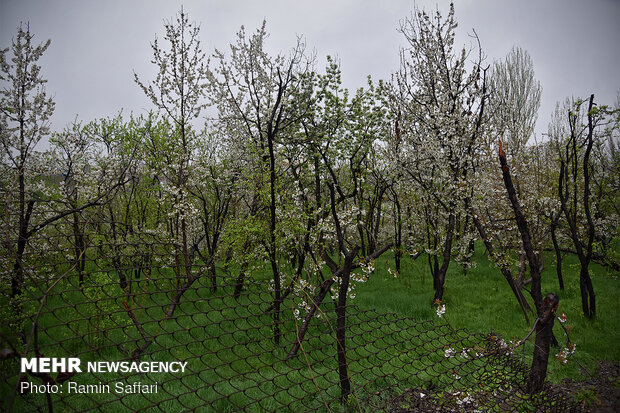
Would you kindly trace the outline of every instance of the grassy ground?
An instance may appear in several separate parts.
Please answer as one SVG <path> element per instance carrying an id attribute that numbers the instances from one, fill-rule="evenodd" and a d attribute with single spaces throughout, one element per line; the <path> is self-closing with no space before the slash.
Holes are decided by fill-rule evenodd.
<path id="1" fill-rule="evenodd" d="M 236 300 L 231 297 L 232 286 L 211 293 L 208 280 L 201 280 L 185 294 L 174 318 L 162 321 L 170 299 L 162 290 L 170 289 L 170 274 L 152 274 L 166 277 L 156 282 L 137 281 L 133 291 L 143 291 L 128 302 L 153 342 L 141 359 L 161 361 L 188 360 L 190 373 L 180 377 L 163 374 L 127 375 L 111 374 L 81 374 L 73 379 L 85 385 L 111 381 L 161 383 L 158 395 L 63 395 L 59 406 L 87 409 L 102 403 L 106 410 L 145 409 L 158 408 L 167 411 L 183 411 L 210 404 L 214 411 L 225 411 L 233 406 L 247 406 L 253 400 L 258 401 L 258 409 L 302 411 L 310 406 L 321 410 L 322 400 L 315 396 L 315 387 L 327 398 L 338 398 L 338 380 L 333 333 L 333 321 L 315 321 L 307 340 L 305 357 L 282 363 L 287 348 L 272 346 L 271 315 L 262 312 L 270 301 L 269 295 L 259 299 L 249 295 Z M 476 382 L 476 374 L 494 374 L 506 367 L 489 365 L 484 362 L 444 356 L 445 348 L 477 347 L 476 343 L 463 344 L 460 338 L 436 326 L 417 323 L 424 320 L 446 321 L 453 327 L 484 334 L 493 331 L 508 340 L 521 340 L 530 330 L 506 282 L 497 268 L 490 264 L 479 245 L 474 259 L 479 265 L 466 273 L 457 265 L 451 265 L 446 281 L 444 300 L 447 310 L 442 320 L 438 319 L 432 302 L 432 281 L 424 255 L 416 261 L 405 258 L 400 276 L 394 278 L 387 270 L 393 259 L 389 252 L 376 261 L 376 268 L 366 283 L 358 284 L 350 304 L 361 310 L 350 309 L 348 323 L 350 372 L 360 391 L 360 399 L 380 389 L 425 389 L 435 382 L 435 388 L 459 388 L 466 380 L 454 379 L 454 372 L 472 371 L 471 390 L 488 381 L 488 376 Z M 124 297 L 113 273 L 91 274 L 83 290 L 69 284 L 57 287 L 62 294 L 50 297 L 39 323 L 44 327 L 39 338 L 42 353 L 53 356 L 79 356 L 84 360 L 125 360 L 143 341 L 133 326 L 123 306 Z M 560 296 L 560 311 L 567 315 L 571 331 L 571 340 L 577 344 L 577 352 L 567 365 L 550 360 L 548 379 L 555 383 L 567 377 L 579 380 L 584 378 L 580 364 L 592 372 L 600 360 L 620 360 L 620 336 L 617 324 L 620 305 L 617 275 L 593 264 L 593 280 L 597 298 L 597 318 L 591 322 L 582 316 L 578 280 L 578 265 L 574 257 L 567 257 L 564 262 L 566 290 L 559 292 L 552 257 L 546 257 L 547 268 L 543 275 L 543 292 L 554 291 Z M 40 394 L 17 398 L 14 407 L 24 410 L 45 408 L 45 399 Z M 288 307 L 288 320 L 283 324 L 285 342 L 293 343 L 296 329 Z M 528 366 L 532 351 L 532 344 L 528 343 L 517 351 Z M 380 315 L 368 315 L 370 310 L 395 313 L 397 318 L 388 319 Z M 271 273 L 266 266 L 252 277 L 267 280 Z M 35 300 L 23 306 L 25 312 L 33 312 L 39 301 Z M 7 396 L 14 385 L 6 381 L 0 392 Z M 564 343 L 564 334 L 559 326 L 555 329 L 559 342 Z M 331 314 L 333 310 L 329 298 L 324 305 L 324 312 Z M 408 317 L 409 321 L 398 321 L 397 317 Z"/>
<path id="2" fill-rule="evenodd" d="M 570 331 L 570 338 L 577 346 L 573 358 L 566 365 L 552 359 L 549 364 L 548 379 L 554 383 L 566 378 L 580 380 L 588 377 L 587 373 L 581 371 L 580 364 L 592 373 L 600 360 L 620 361 L 620 326 L 617 321 L 620 314 L 620 274 L 611 272 L 596 264 L 591 264 L 591 274 L 596 295 L 597 312 L 594 320 L 587 320 L 582 314 L 579 284 L 579 262 L 575 256 L 566 256 L 563 262 L 565 290 L 559 290 L 554 257 L 549 255 L 545 257 L 545 269 L 542 275 L 542 293 L 555 292 L 560 298 L 559 313 L 565 313 L 568 319 L 566 325 Z M 445 318 L 454 328 L 465 328 L 473 332 L 495 332 L 507 340 L 519 340 L 524 338 L 532 327 L 526 323 L 514 295 L 497 267 L 489 262 L 482 245 L 478 245 L 474 259 L 478 266 L 465 272 L 456 263 L 451 263 L 446 279 L 446 287 L 443 300 L 446 306 Z M 418 319 L 436 318 L 435 307 L 430 305 L 433 295 L 433 285 L 425 255 L 414 261 L 407 257 L 402 264 L 401 276 L 395 278 L 387 272 L 387 265 L 393 266 L 393 257 L 389 252 L 376 261 L 376 270 L 367 283 L 359 285 L 355 302 L 358 306 L 399 313 Z M 565 335 L 557 320 L 554 330 L 561 347 L 565 345 Z M 533 344 L 528 344 L 524 350 L 519 348 L 518 355 L 525 353 L 526 365 L 530 363 Z M 553 355 L 562 350 L 551 348 Z M 530 317 L 532 323 L 535 318 L 532 313 Z"/>
<path id="3" fill-rule="evenodd" d="M 282 314 L 281 345 L 274 345 L 271 314 L 264 312 L 272 297 L 259 285 L 246 284 L 245 293 L 238 299 L 232 298 L 232 286 L 221 287 L 215 293 L 198 281 L 196 288 L 188 291 L 172 319 L 161 320 L 169 300 L 161 293 L 151 293 L 143 300 L 138 296 L 130 301 L 133 313 L 153 342 L 140 357 L 140 361 L 186 361 L 189 367 L 184 374 L 147 373 L 80 373 L 70 379 L 81 385 L 126 383 L 160 384 L 158 394 L 120 394 L 113 391 L 91 394 L 69 394 L 69 385 L 61 385 L 61 393 L 52 396 L 56 411 L 120 410 L 160 410 L 173 413 L 195 409 L 215 412 L 243 409 L 251 411 L 370 411 L 365 401 L 378 395 L 384 398 L 377 403 L 385 402 L 409 389 L 415 388 L 448 403 L 456 403 L 455 391 L 471 395 L 500 392 L 512 396 L 503 386 L 509 381 L 493 382 L 492 378 L 518 374 L 489 348 L 484 339 L 453 331 L 448 325 L 431 321 L 420 322 L 350 306 L 348 312 L 347 357 L 353 392 L 344 405 L 339 404 L 340 389 L 333 328 L 335 324 L 331 303 L 326 302 L 323 308 L 325 316 L 314 321 L 298 357 L 284 362 L 287 350 L 295 340 L 298 326 L 287 305 Z M 83 363 L 89 361 L 126 359 L 144 341 L 123 315 L 116 284 L 83 288 L 102 291 L 83 295 L 66 284 L 61 295 L 50 297 L 48 309 L 40 320 L 39 348 L 44 355 L 80 357 Z M 30 394 L 15 397 L 13 411 L 45 410 L 46 402 L 44 394 Z M 0 380 L 0 394 L 10 397 L 17 372 L 15 363 L 6 362 L 2 371 L 10 380 Z M 460 353 L 467 348 L 469 356 L 445 356 L 448 347 Z M 40 381 L 29 376 L 28 380 Z"/>

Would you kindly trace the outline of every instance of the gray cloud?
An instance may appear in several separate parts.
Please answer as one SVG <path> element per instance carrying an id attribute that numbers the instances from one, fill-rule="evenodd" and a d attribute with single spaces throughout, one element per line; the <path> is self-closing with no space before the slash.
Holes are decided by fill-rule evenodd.
<path id="1" fill-rule="evenodd" d="M 85 121 L 115 114 L 123 108 L 124 112 L 144 113 L 153 107 L 133 81 L 133 70 L 146 80 L 154 78 L 150 45 L 156 35 L 163 36 L 163 22 L 174 17 L 181 6 L 180 1 L 70 1 L 2 0 L 0 4 L 0 47 L 8 47 L 19 23 L 28 21 L 39 42 L 51 38 L 52 44 L 42 60 L 43 74 L 49 81 L 47 88 L 55 97 L 57 107 L 53 122 L 54 129 L 60 129 L 77 116 Z M 498 1 L 492 0 L 455 1 L 456 15 L 459 22 L 457 44 L 469 44 L 473 28 L 478 33 L 489 64 L 505 56 L 513 45 L 520 45 L 532 55 L 537 77 L 543 86 L 542 103 L 536 130 L 538 135 L 544 133 L 556 102 L 568 96 L 585 96 L 595 92 L 598 102 L 613 104 L 620 86 L 620 24 L 620 2 L 609 0 Z M 255 30 L 265 18 L 270 35 L 268 47 L 272 52 L 285 52 L 294 46 L 297 36 L 304 36 L 309 51 L 316 51 L 318 69 L 324 65 L 326 55 L 337 56 L 341 62 L 345 86 L 354 89 L 364 85 L 368 73 L 375 79 L 387 78 L 397 69 L 399 48 L 404 43 L 397 29 L 400 21 L 411 13 L 413 1 L 357 1 L 323 0 L 308 2 L 242 0 L 226 2 L 212 1 L 183 1 L 183 7 L 192 19 L 201 23 L 203 48 L 209 53 L 216 47 L 225 51 L 242 24 L 250 31 Z M 449 1 L 418 1 L 417 6 L 431 10 L 437 8 L 446 13 Z"/>

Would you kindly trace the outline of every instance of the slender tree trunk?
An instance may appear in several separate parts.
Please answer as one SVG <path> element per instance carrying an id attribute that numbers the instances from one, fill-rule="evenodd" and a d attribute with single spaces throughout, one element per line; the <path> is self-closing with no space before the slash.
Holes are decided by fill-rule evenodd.
<path id="1" fill-rule="evenodd" d="M 502 274 L 505 278 L 514 294 L 523 312 L 526 323 L 530 324 L 528 313 L 530 307 L 521 290 L 521 284 L 516 283 L 512 275 L 509 265 L 500 264 L 499 266 Z M 482 239 L 491 259 L 495 258 L 495 251 L 493 245 L 479 219 L 474 214 L 473 222 L 478 231 L 479 234 Z"/>
<path id="2" fill-rule="evenodd" d="M 268 141 L 269 159 L 270 183 L 270 233 L 269 254 L 274 282 L 274 309 L 273 313 L 274 327 L 274 339 L 276 344 L 279 344 L 280 338 L 280 315 L 281 293 L 281 286 L 280 275 L 277 261 L 276 246 L 276 201 L 275 192 L 276 178 L 275 165 L 274 142 L 274 137 L 270 130 L 267 134 Z"/>
<path id="3" fill-rule="evenodd" d="M 308 328 L 309 324 L 318 310 L 325 297 L 329 291 L 334 282 L 334 279 L 341 277 L 344 271 L 344 267 L 333 272 L 333 276 L 326 280 L 324 280 L 318 293 L 312 301 L 312 307 L 306 315 L 302 324 L 297 334 L 297 339 L 295 343 L 292 347 L 287 356 L 287 360 L 291 359 L 297 354 Z M 379 257 L 393 245 L 389 244 L 376 251 L 372 254 L 366 257 L 365 262 Z M 354 269 L 355 269 L 360 265 L 356 263 L 351 266 L 349 273 Z"/>
<path id="4" fill-rule="evenodd" d="M 293 278 L 291 282 L 287 287 L 281 294 L 279 302 L 282 303 L 290 294 L 293 290 L 295 283 L 301 276 L 303 271 L 303 267 L 305 260 L 305 254 L 301 254 L 299 265 L 297 268 L 296 273 Z M 271 312 L 275 307 L 275 301 L 265 310 L 265 314 Z"/>
<path id="5" fill-rule="evenodd" d="M 532 366 L 530 372 L 527 389 L 530 394 L 538 393 L 543 389 L 546 376 L 549 355 L 550 345 L 554 340 L 553 333 L 553 328 L 555 317 L 555 312 L 559 304 L 559 299 L 554 293 L 549 293 L 545 298 L 543 304 L 542 316 L 539 317 L 536 327 L 536 334 Z"/>
<path id="6" fill-rule="evenodd" d="M 369 238 L 369 247 L 367 253 L 368 255 L 371 251 L 375 251 L 377 248 L 377 241 L 379 238 L 379 234 L 381 225 L 382 217 L 383 209 L 382 211 L 383 203 L 383 196 L 388 187 L 381 187 L 378 192 L 377 198 L 376 215 L 376 219 L 374 223 L 374 227 L 371 238 Z"/>
<path id="7" fill-rule="evenodd" d="M 341 392 L 341 402 L 345 403 L 351 391 L 351 386 L 348 371 L 348 365 L 346 355 L 346 301 L 348 293 L 348 289 L 350 280 L 350 275 L 355 254 L 351 254 L 345 258 L 342 275 L 340 281 L 339 295 L 335 312 L 337 317 L 336 337 L 339 377 Z"/>
<path id="8" fill-rule="evenodd" d="M 13 298 L 21 294 L 24 281 L 23 258 L 27 241 L 27 239 L 20 228 L 19 234 L 16 254 L 15 261 L 13 269 L 13 275 L 11 279 L 11 297 Z"/>
<path id="9" fill-rule="evenodd" d="M 454 212 L 452 209 L 449 214 L 446 238 L 442 259 L 442 264 L 435 276 L 435 292 L 433 302 L 439 300 L 441 301 L 443 297 L 445 280 L 446 275 L 450 262 L 453 239 L 455 224 L 455 217 Z"/>
<path id="10" fill-rule="evenodd" d="M 578 202 L 577 197 L 578 163 L 577 127 L 577 116 L 569 112 L 569 121 L 571 133 L 570 139 L 566 146 L 566 159 L 561 159 L 559 182 L 559 194 L 562 210 L 568 223 L 571 237 L 581 264 L 580 275 L 580 288 L 582 303 L 582 308 L 585 316 L 590 319 L 594 319 L 596 307 L 594 291 L 588 269 L 593 253 L 593 245 L 595 229 L 590 207 L 590 170 L 589 159 L 593 145 L 594 126 L 592 116 L 594 94 L 589 97 L 588 112 L 588 132 L 585 142 L 586 148 L 583 159 L 583 180 L 584 184 L 583 201 L 583 209 L 587 223 L 587 240 L 581 241 L 577 224 L 577 218 Z M 568 206 L 569 167 L 571 167 L 573 186 L 572 212 Z"/>
<path id="11" fill-rule="evenodd" d="M 587 318 L 592 319 L 595 317 L 596 309 L 595 296 L 591 279 L 588 268 L 589 268 L 589 260 L 584 259 L 584 262 L 581 262 L 580 269 L 580 290 L 582 305 L 582 309 L 584 314 Z"/>
<path id="12" fill-rule="evenodd" d="M 212 284 L 212 291 L 215 292 L 217 291 L 217 280 L 216 265 L 214 259 L 210 267 L 211 280 Z"/>
<path id="13" fill-rule="evenodd" d="M 248 266 L 248 262 L 246 259 L 242 264 L 238 275 L 236 281 L 235 289 L 233 294 L 233 298 L 238 299 L 241 293 L 243 286 L 247 268 Z"/>
<path id="14" fill-rule="evenodd" d="M 190 276 L 185 282 L 185 283 L 178 287 L 177 291 L 172 299 L 165 317 L 167 319 L 171 318 L 176 308 L 180 304 L 180 300 L 183 295 L 192 285 L 198 278 L 197 276 Z"/>
<path id="15" fill-rule="evenodd" d="M 76 258 L 76 266 L 78 273 L 79 283 L 80 287 L 84 282 L 85 256 L 85 247 L 84 236 L 83 232 L 80 227 L 79 215 L 74 213 L 73 220 L 74 243 L 75 242 L 74 250 Z"/>
<path id="16" fill-rule="evenodd" d="M 20 204 L 20 210 L 17 247 L 11 282 L 11 297 L 13 298 L 21 294 L 24 281 L 24 272 L 23 259 L 25 250 L 30 234 L 28 234 L 29 221 L 34 207 L 34 201 L 29 201 L 26 206 L 25 199 L 25 184 L 23 174 L 20 174 L 19 178 Z"/>
<path id="17" fill-rule="evenodd" d="M 360 249 L 363 255 L 366 255 L 366 250 L 367 250 L 364 231 L 364 230 L 361 224 L 357 226 L 360 239 Z"/>
<path id="18" fill-rule="evenodd" d="M 109 207 L 111 215 L 111 222 L 112 238 L 113 242 L 112 248 L 114 255 L 112 258 L 112 262 L 115 269 L 119 278 L 119 282 L 121 289 L 125 290 L 127 287 L 127 280 L 124 271 L 121 267 L 120 254 L 118 250 L 117 242 L 118 234 L 117 236 L 116 224 L 112 213 L 112 209 L 111 204 Z"/>
<path id="19" fill-rule="evenodd" d="M 396 271 L 400 274 L 401 268 L 402 246 L 402 221 L 401 206 L 397 195 L 394 190 L 394 203 L 396 210 L 395 232 L 394 239 L 394 255 Z"/>
<path id="20" fill-rule="evenodd" d="M 539 392 L 543 389 L 547 369 L 549 353 L 549 347 L 553 337 L 552 331 L 555 313 L 560 299 L 554 294 L 549 293 L 543 302 L 541 290 L 540 262 L 532 243 L 528 225 L 517 197 L 508 166 L 500 141 L 499 158 L 502 169 L 503 178 L 521 237 L 523 246 L 530 268 L 530 272 L 532 277 L 531 294 L 536 306 L 538 317 L 536 327 L 536 335 L 534 353 L 528 383 L 528 392 L 532 394 Z"/>
<path id="21" fill-rule="evenodd" d="M 319 291 L 313 300 L 311 309 L 306 314 L 297 334 L 296 340 L 289 352 L 285 360 L 289 360 L 296 356 L 307 331 L 310 323 L 315 315 L 334 282 L 334 278 L 330 278 L 324 281 Z"/>
<path id="22" fill-rule="evenodd" d="M 559 213 L 556 218 L 552 219 L 551 228 L 551 236 L 554 248 L 556 259 L 556 271 L 558 279 L 559 285 L 560 290 L 564 290 L 564 284 L 562 272 L 562 256 L 556 234 L 557 225 L 559 216 Z"/>

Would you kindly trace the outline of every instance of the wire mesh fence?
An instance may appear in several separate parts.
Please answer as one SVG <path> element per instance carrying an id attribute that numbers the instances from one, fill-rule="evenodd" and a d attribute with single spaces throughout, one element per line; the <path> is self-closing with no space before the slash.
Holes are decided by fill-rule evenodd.
<path id="1" fill-rule="evenodd" d="M 3 408 L 9 411 L 193 411 L 507 411 L 522 410 L 577 411 L 577 407 L 564 397 L 547 391 L 530 397 L 526 392 L 527 370 L 501 338 L 491 335 L 472 334 L 435 321 L 420 321 L 349 305 L 346 309 L 346 342 L 336 340 L 335 304 L 326 299 L 314 316 L 302 340 L 299 334 L 303 318 L 299 313 L 299 297 L 292 293 L 281 302 L 279 318 L 274 318 L 274 295 L 269 282 L 253 281 L 246 276 L 240 295 L 238 277 L 220 275 L 214 288 L 211 262 L 202 265 L 196 257 L 189 268 L 177 245 L 157 241 L 156 236 L 146 233 L 119 241 L 100 235 L 80 244 L 60 230 L 36 241 L 39 250 L 22 254 L 17 263 L 14 251 L 3 249 L 5 269 L 0 315 L 3 319 L 0 386 Z M 79 358 L 81 371 L 68 372 L 24 371 L 22 358 Z M 338 349 L 344 350 L 350 391 L 343 392 L 343 379 L 337 355 Z M 17 295 L 9 280 L 18 271 L 23 278 Z"/>

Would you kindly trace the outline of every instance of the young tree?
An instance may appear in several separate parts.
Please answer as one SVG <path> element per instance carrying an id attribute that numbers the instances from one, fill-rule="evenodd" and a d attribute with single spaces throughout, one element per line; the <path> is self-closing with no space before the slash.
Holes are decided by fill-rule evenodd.
<path id="1" fill-rule="evenodd" d="M 469 52 L 464 48 L 458 53 L 454 47 L 456 23 L 453 4 L 445 20 L 439 11 L 432 16 L 423 11 L 415 10 L 414 15 L 402 23 L 400 28 L 410 47 L 401 52 L 401 68 L 395 76 L 394 99 L 402 112 L 400 126 L 403 142 L 400 161 L 409 178 L 419 189 L 429 209 L 426 214 L 430 248 L 426 251 L 436 258 L 430 262 L 433 275 L 435 292 L 434 300 L 442 300 L 445 278 L 453 253 L 453 247 L 459 233 L 456 220 L 465 221 L 468 212 L 465 206 L 466 199 L 471 197 L 471 178 L 477 164 L 483 126 L 483 119 L 487 98 L 486 69 L 482 68 L 482 54 L 478 45 L 478 54 L 469 73 L 468 66 Z M 461 240 L 469 244 L 468 231 L 461 231 Z"/>
<path id="2" fill-rule="evenodd" d="M 530 179 L 536 175 L 532 173 L 532 160 L 531 151 L 525 146 L 533 134 L 540 100 L 541 88 L 539 82 L 535 80 L 532 60 L 527 52 L 515 46 L 504 59 L 493 64 L 489 79 L 489 139 L 476 174 L 476 191 L 471 203 L 473 222 L 489 253 L 490 258 L 497 264 L 512 290 L 523 311 L 526 322 L 529 324 L 528 312 L 530 307 L 522 292 L 525 281 L 527 259 L 521 245 L 518 230 L 512 219 L 505 219 L 512 214 L 509 206 L 505 201 L 505 192 L 502 188 L 494 149 L 497 137 L 501 140 L 507 157 L 511 160 L 513 181 L 522 206 L 531 218 L 539 212 L 535 211 L 536 201 L 542 196 L 540 186 Z M 534 246 L 539 251 L 542 247 L 542 239 L 547 233 L 547 223 L 537 219 L 530 219 L 530 226 L 537 224 L 532 232 Z M 515 259 L 515 252 L 521 264 L 517 274 L 513 276 L 512 263 Z"/>
<path id="3" fill-rule="evenodd" d="M 10 174 L 3 177 L 4 201 L 7 220 L 17 219 L 17 226 L 5 221 L 6 226 L 11 228 L 11 239 L 7 248 L 14 259 L 13 272 L 11 276 L 11 293 L 13 297 L 20 294 L 24 279 L 24 271 L 22 259 L 28 240 L 33 232 L 30 222 L 35 204 L 28 187 L 31 175 L 33 155 L 38 142 L 49 133 L 49 120 L 54 110 L 55 105 L 51 97 L 47 96 L 44 86 L 47 81 L 41 77 L 41 68 L 37 63 L 50 44 L 50 39 L 38 46 L 33 43 L 34 37 L 28 23 L 25 28 L 21 24 L 12 45 L 12 57 L 9 57 L 9 48 L 0 51 L 0 79 L 7 84 L 0 92 L 0 138 L 2 146 L 2 157 L 3 169 Z M 9 211 L 15 211 L 16 217 L 8 216 Z M 16 212 L 10 204 L 16 201 Z"/>
<path id="4" fill-rule="evenodd" d="M 50 40 L 35 47 L 29 27 L 20 26 L 12 47 L 13 57 L 8 61 L 8 48 L 0 52 L 0 66 L 2 79 L 7 86 L 0 91 L 0 140 L 2 147 L 2 186 L 5 211 L 4 220 L 5 228 L 4 247 L 13 263 L 11 275 L 11 297 L 21 294 L 25 279 L 26 268 L 23 260 L 26 249 L 33 236 L 57 221 L 97 205 L 107 202 L 116 189 L 124 181 L 126 165 L 110 164 L 110 168 L 101 171 L 102 180 L 79 204 L 65 203 L 58 197 L 58 185 L 54 181 L 54 174 L 70 172 L 65 169 L 58 169 L 58 163 L 54 161 L 54 155 L 49 153 L 44 156 L 35 150 L 36 143 L 49 134 L 49 120 L 54 108 L 54 101 L 46 95 L 44 85 L 47 81 L 41 77 L 41 67 L 36 63 L 50 44 Z M 79 145 L 69 150 L 73 152 L 80 150 Z"/>
<path id="5" fill-rule="evenodd" d="M 594 256 L 596 235 L 604 232 L 594 219 L 599 215 L 599 202 L 602 198 L 602 192 L 592 190 L 594 182 L 601 181 L 601 173 L 593 159 L 593 150 L 614 134 L 618 124 L 617 119 L 618 109 L 613 110 L 606 106 L 596 104 L 592 94 L 587 101 L 579 99 L 565 109 L 568 136 L 551 136 L 556 140 L 559 151 L 560 164 L 558 183 L 558 193 L 561 209 L 575 253 L 580 260 L 580 286 L 583 314 L 590 319 L 594 319 L 596 312 L 595 293 L 589 271 L 589 266 Z"/>
<path id="6" fill-rule="evenodd" d="M 499 141 L 499 159 L 502 171 L 502 176 L 509 200 L 520 235 L 523 249 L 527 258 L 532 279 L 530 292 L 538 315 L 535 326 L 536 334 L 533 358 L 528 381 L 528 391 L 533 394 L 542 390 L 546 375 L 550 344 L 553 336 L 552 329 L 554 324 L 555 312 L 559 304 L 559 298 L 551 292 L 543 299 L 541 289 L 541 272 L 540 257 L 534 248 L 528 222 L 521 206 L 512 178 L 505 153 L 502 148 L 502 142 Z"/>
<path id="7" fill-rule="evenodd" d="M 243 26 L 238 33 L 236 43 L 230 45 L 231 54 L 228 59 L 220 50 L 214 54 L 219 64 L 211 74 L 210 99 L 219 111 L 219 128 L 227 133 L 231 150 L 237 150 L 252 174 L 249 178 L 255 182 L 251 187 L 250 221 L 255 221 L 261 204 L 266 206 L 267 210 L 263 247 L 270 263 L 274 282 L 274 335 L 277 343 L 280 336 L 279 321 L 281 298 L 281 276 L 278 260 L 278 249 L 277 202 L 279 167 L 276 155 L 278 146 L 297 123 L 305 110 L 303 101 L 296 101 L 294 91 L 300 88 L 300 83 L 311 64 L 305 55 L 305 46 L 299 39 L 289 55 L 269 56 L 264 47 L 267 36 L 266 21 L 252 36 L 247 36 Z M 244 280 L 240 277 L 240 285 Z"/>
<path id="8" fill-rule="evenodd" d="M 196 158 L 188 184 L 188 191 L 196 200 L 200 211 L 199 218 L 202 229 L 202 233 L 193 247 L 204 263 L 210 267 L 211 286 L 214 292 L 217 288 L 216 262 L 222 236 L 225 231 L 227 223 L 230 219 L 229 210 L 236 200 L 235 184 L 238 177 L 238 173 L 230 154 L 226 153 L 222 145 L 222 141 L 214 134 L 205 134 L 201 140 Z M 205 248 L 200 247 L 201 243 L 205 244 Z"/>
<path id="9" fill-rule="evenodd" d="M 91 223 L 109 234 L 105 243 L 97 242 L 99 254 L 108 257 L 119 279 L 119 285 L 123 290 L 130 291 L 133 272 L 138 277 L 139 272 L 130 268 L 144 266 L 140 261 L 144 255 L 135 245 L 130 246 L 133 236 L 140 233 L 139 228 L 144 225 L 145 214 L 140 212 L 137 204 L 146 191 L 141 189 L 145 186 L 148 178 L 144 173 L 140 159 L 144 159 L 139 152 L 141 141 L 140 137 L 144 132 L 144 118 L 131 118 L 125 122 L 120 113 L 116 116 L 89 122 L 84 127 L 54 136 L 54 147 L 66 149 L 59 154 L 67 157 L 64 164 L 70 159 L 80 160 L 88 153 L 87 165 L 82 168 L 85 172 L 75 174 L 77 165 L 71 164 L 81 192 L 97 191 L 99 187 L 113 186 L 109 179 L 122 171 L 123 179 L 115 196 L 104 207 L 97 210 L 97 217 L 93 217 Z M 85 154 L 68 156 L 66 148 L 73 146 L 75 140 L 89 149 Z M 130 249 L 134 250 L 129 254 L 123 252 Z M 130 259 L 130 263 L 122 262 Z"/>
<path id="10" fill-rule="evenodd" d="M 536 79 L 532 60 L 528 52 L 515 45 L 503 60 L 494 62 L 489 78 L 489 106 L 490 120 L 493 133 L 502 140 L 505 152 L 509 147 L 510 151 L 506 156 L 511 156 L 512 162 L 516 165 L 521 164 L 523 158 L 526 154 L 526 145 L 533 134 L 537 118 L 542 88 Z"/>
<path id="11" fill-rule="evenodd" d="M 55 133 L 50 140 L 51 147 L 50 156 L 55 170 L 61 180 L 61 186 L 60 190 L 62 199 L 70 209 L 77 209 L 86 196 L 83 192 L 89 191 L 88 179 L 88 171 L 92 165 L 92 147 L 94 143 L 86 134 L 81 124 L 76 120 L 61 133 Z M 86 259 L 86 235 L 84 229 L 84 223 L 81 218 L 80 214 L 72 214 L 71 219 L 71 225 L 73 237 L 73 246 L 75 258 L 75 266 L 78 273 L 80 286 L 83 282 Z"/>
<path id="12" fill-rule="evenodd" d="M 293 358 L 299 349 L 312 319 L 326 296 L 330 294 L 335 306 L 336 318 L 336 336 L 341 396 L 345 401 L 351 390 L 348 372 L 346 338 L 346 304 L 348 298 L 353 298 L 355 283 L 364 281 L 374 269 L 374 260 L 392 246 L 391 241 L 378 248 L 385 240 L 374 237 L 375 226 L 367 224 L 366 217 L 380 201 L 373 195 L 361 196 L 362 188 L 373 188 L 378 171 L 372 157 L 376 150 L 375 144 L 384 129 L 383 121 L 385 113 L 380 106 L 376 90 L 369 80 L 368 88 L 360 89 L 351 99 L 347 90 L 341 87 L 340 67 L 329 58 L 326 73 L 313 75 L 306 78 L 308 85 L 301 90 L 312 92 L 306 97 L 313 104 L 302 120 L 298 144 L 303 148 L 291 168 L 295 174 L 306 213 L 309 237 L 305 238 L 304 245 L 311 258 L 306 268 L 307 280 L 301 280 L 296 287 L 303 291 L 303 305 L 295 311 L 298 318 L 302 309 L 305 313 L 295 343 L 289 351 L 287 358 Z M 372 241 L 366 244 L 367 256 L 358 257 L 365 241 Z M 323 274 L 325 265 L 329 268 L 331 275 Z M 362 267 L 362 273 L 353 273 L 358 267 Z"/>
<path id="13" fill-rule="evenodd" d="M 190 23 L 187 14 L 181 9 L 174 22 L 166 22 L 164 39 L 169 43 L 169 49 L 163 49 L 156 38 L 151 45 L 153 52 L 153 62 L 159 70 L 152 84 L 144 84 L 134 72 L 135 81 L 172 126 L 171 130 L 158 137 L 163 146 L 153 145 L 157 157 L 162 156 L 167 157 L 168 162 L 162 163 L 160 172 L 170 185 L 169 191 L 173 200 L 176 216 L 173 233 L 180 245 L 180 251 L 177 255 L 184 269 L 185 281 L 179 288 L 173 301 L 178 302 L 181 296 L 193 283 L 198 277 L 192 274 L 192 255 L 190 250 L 191 238 L 189 223 L 193 210 L 187 194 L 187 185 L 190 173 L 192 155 L 196 141 L 196 134 L 192 124 L 206 106 L 204 99 L 208 76 L 206 56 L 201 48 L 199 36 L 201 27 L 194 23 Z M 171 306 L 170 313 L 175 308 Z"/>

